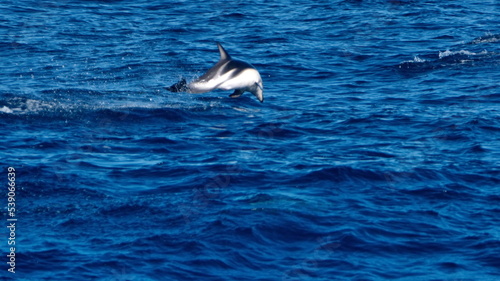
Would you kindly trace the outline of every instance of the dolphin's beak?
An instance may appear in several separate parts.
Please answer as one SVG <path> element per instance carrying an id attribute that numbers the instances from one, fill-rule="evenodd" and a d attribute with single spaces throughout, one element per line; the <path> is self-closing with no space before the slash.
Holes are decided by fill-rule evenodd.
<path id="1" fill-rule="evenodd" d="M 263 87 L 262 82 L 257 82 L 259 83 L 255 83 L 257 87 L 256 88 L 254 92 L 252 92 L 262 104 L 263 100 L 264 102 L 263 91 Z"/>

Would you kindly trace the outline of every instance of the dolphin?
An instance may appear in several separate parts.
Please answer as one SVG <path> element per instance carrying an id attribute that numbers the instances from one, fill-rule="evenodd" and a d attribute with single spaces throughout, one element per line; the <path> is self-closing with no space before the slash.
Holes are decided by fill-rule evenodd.
<path id="1" fill-rule="evenodd" d="M 220 55 L 219 61 L 203 75 L 188 84 L 184 78 L 166 89 L 172 92 L 205 93 L 216 89 L 227 90 L 234 90 L 233 94 L 230 95 L 231 98 L 236 98 L 241 96 L 246 90 L 254 95 L 255 95 L 260 102 L 264 102 L 263 91 L 263 85 L 261 77 L 258 71 L 250 64 L 246 62 L 238 60 L 233 60 L 220 43 L 217 43 Z"/>

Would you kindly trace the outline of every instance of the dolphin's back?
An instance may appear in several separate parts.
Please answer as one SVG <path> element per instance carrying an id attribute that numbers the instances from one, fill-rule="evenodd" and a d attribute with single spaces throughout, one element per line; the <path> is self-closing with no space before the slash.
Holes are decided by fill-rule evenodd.
<path id="1" fill-rule="evenodd" d="M 230 61 L 222 67 L 221 72 L 222 73 L 226 73 L 232 70 L 234 70 L 236 71 L 232 72 L 232 77 L 234 77 L 246 69 L 254 69 L 254 67 L 250 64 L 246 62 L 237 60 L 232 60 Z"/>
<path id="2" fill-rule="evenodd" d="M 204 74 L 197 79 L 195 80 L 198 81 L 207 81 L 212 79 L 216 77 L 221 74 L 221 70 L 231 61 L 228 60 L 221 60 L 211 68 Z"/>

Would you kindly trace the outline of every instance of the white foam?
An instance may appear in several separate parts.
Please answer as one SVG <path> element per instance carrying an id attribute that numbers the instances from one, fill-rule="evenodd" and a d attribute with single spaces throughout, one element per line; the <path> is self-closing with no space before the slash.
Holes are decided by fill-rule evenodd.
<path id="1" fill-rule="evenodd" d="M 466 50 L 454 51 L 447 50 L 443 52 L 440 51 L 439 54 L 439 59 L 454 55 L 465 55 L 469 56 L 484 55 L 488 53 L 486 50 L 481 51 L 483 52 L 477 53 L 471 52 Z"/>
<path id="2" fill-rule="evenodd" d="M 424 59 L 422 59 L 417 56 L 415 56 L 413 60 L 403 61 L 402 64 L 407 63 L 422 63 L 427 61 Z M 399 67 L 401 68 L 401 64 Z"/>
<path id="3" fill-rule="evenodd" d="M 422 59 L 417 56 L 415 56 L 413 60 L 413 61 L 410 62 L 414 62 L 421 63 L 427 61 L 424 59 Z"/>
<path id="4" fill-rule="evenodd" d="M 0 112 L 7 113 L 13 113 L 13 110 L 6 106 L 2 106 L 4 107 L 0 108 Z"/>
<path id="5" fill-rule="evenodd" d="M 500 41 L 500 37 L 492 36 L 491 37 L 481 38 L 481 37 L 472 41 L 471 43 L 474 44 L 488 43 L 492 43 Z"/>

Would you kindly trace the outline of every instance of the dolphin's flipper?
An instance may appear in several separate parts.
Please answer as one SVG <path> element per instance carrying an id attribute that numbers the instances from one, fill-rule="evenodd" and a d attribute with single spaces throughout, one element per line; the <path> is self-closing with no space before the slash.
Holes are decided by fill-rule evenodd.
<path id="1" fill-rule="evenodd" d="M 244 92 L 244 90 L 238 89 L 237 89 L 233 92 L 234 93 L 228 96 L 232 98 L 237 98 L 241 96 Z"/>
<path id="2" fill-rule="evenodd" d="M 180 81 L 174 84 L 169 87 L 166 87 L 164 88 L 172 92 L 185 92 L 187 89 L 187 83 L 185 79 L 183 77 Z"/>

